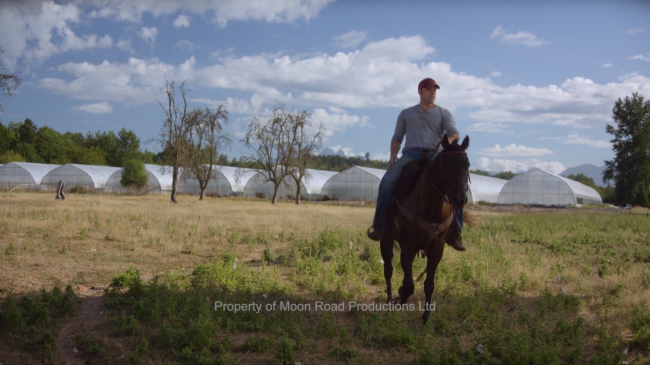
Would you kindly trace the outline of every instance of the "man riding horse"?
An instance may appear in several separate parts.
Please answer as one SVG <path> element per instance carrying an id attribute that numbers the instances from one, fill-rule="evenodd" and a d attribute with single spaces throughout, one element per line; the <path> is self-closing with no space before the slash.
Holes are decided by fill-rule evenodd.
<path id="1" fill-rule="evenodd" d="M 386 214 L 393 197 L 393 192 L 405 166 L 416 159 L 431 158 L 437 153 L 433 150 L 440 144 L 443 135 L 447 134 L 450 144 L 458 140 L 459 136 L 452 114 L 446 109 L 435 104 L 437 90 L 441 88 L 432 78 L 426 78 L 419 83 L 418 88 L 420 103 L 412 107 L 402 110 L 398 117 L 394 134 L 391 141 L 389 167 L 380 184 L 375 215 L 373 225 L 368 231 L 368 238 L 377 241 L 382 238 L 388 226 Z M 465 251 L 461 237 L 463 218 L 463 209 L 457 209 L 456 224 L 451 224 L 451 231 L 447 239 L 447 243 L 458 251 Z M 406 142 L 400 158 L 396 158 L 405 135 Z"/>

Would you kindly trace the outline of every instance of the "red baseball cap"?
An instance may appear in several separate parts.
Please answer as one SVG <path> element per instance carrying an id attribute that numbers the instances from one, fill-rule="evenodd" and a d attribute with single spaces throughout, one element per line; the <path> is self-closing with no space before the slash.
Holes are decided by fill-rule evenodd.
<path id="1" fill-rule="evenodd" d="M 420 82 L 418 86 L 418 90 L 422 89 L 423 88 L 433 88 L 440 89 L 440 87 L 436 82 L 436 81 L 430 78 L 425 78 Z"/>

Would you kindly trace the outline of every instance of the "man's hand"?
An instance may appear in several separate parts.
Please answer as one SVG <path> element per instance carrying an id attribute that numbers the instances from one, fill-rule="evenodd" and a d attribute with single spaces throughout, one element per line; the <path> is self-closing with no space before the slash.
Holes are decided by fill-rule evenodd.
<path id="1" fill-rule="evenodd" d="M 398 157 L 397 158 L 397 154 L 391 154 L 390 158 L 389 159 L 389 166 L 390 166 L 396 161 Z"/>
<path id="2" fill-rule="evenodd" d="M 389 166 L 390 166 L 397 160 L 397 156 L 399 152 L 401 145 L 401 143 L 397 141 L 393 140 L 391 140 L 390 151 Z"/>

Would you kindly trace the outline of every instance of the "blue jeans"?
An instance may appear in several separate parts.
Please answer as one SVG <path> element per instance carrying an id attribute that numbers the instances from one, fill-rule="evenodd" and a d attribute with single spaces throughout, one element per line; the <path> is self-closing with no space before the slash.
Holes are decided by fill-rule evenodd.
<path id="1" fill-rule="evenodd" d="M 423 154 L 420 150 L 410 149 L 412 150 L 403 151 L 402 156 L 391 165 L 383 177 L 379 186 L 376 210 L 375 216 L 373 221 L 373 225 L 381 224 L 385 224 L 385 214 L 392 199 L 395 186 L 399 180 L 405 166 L 416 159 L 424 158 Z M 456 222 L 462 233 L 463 209 L 457 209 Z"/>

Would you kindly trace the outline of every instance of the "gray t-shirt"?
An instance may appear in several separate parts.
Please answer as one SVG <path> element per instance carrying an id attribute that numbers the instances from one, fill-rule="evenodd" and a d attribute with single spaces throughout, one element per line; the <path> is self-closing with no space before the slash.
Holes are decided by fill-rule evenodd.
<path id="1" fill-rule="evenodd" d="M 402 110 L 398 117 L 394 134 L 392 139 L 402 144 L 403 137 L 406 136 L 406 142 L 402 150 L 403 151 L 414 148 L 419 148 L 432 149 L 436 147 L 445 133 L 449 136 L 458 133 L 455 122 L 451 113 L 446 109 L 436 105 L 425 112 L 417 105 L 415 106 Z"/>

